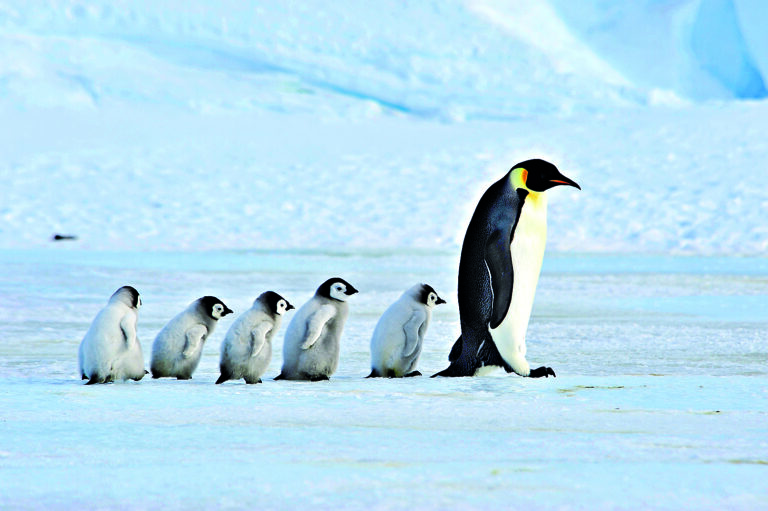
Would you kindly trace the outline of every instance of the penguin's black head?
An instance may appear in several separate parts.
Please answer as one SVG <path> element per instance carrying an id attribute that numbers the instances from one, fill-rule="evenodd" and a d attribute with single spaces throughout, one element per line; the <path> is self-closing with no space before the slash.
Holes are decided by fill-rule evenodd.
<path id="1" fill-rule="evenodd" d="M 558 170 L 556 166 L 546 161 L 539 159 L 532 159 L 517 164 L 513 167 L 512 172 L 519 170 L 521 172 L 520 177 L 523 185 L 528 189 L 535 192 L 542 192 L 559 185 L 566 185 L 575 187 L 581 189 L 577 183 L 564 175 Z"/>
<path id="2" fill-rule="evenodd" d="M 316 295 L 339 301 L 346 301 L 346 298 L 358 292 L 353 286 L 343 279 L 338 277 L 334 277 L 327 280 L 319 286 L 316 292 Z"/>
<path id="3" fill-rule="evenodd" d="M 288 301 L 278 294 L 272 291 L 268 291 L 261 294 L 257 300 L 265 304 L 273 314 L 281 315 L 290 310 L 296 308 L 288 302 Z"/>
<path id="4" fill-rule="evenodd" d="M 129 306 L 133 308 L 138 310 L 142 304 L 140 296 L 137 290 L 131 286 L 123 286 L 116 291 L 109 300 L 111 301 L 115 299 L 121 300 Z"/>
<path id="5" fill-rule="evenodd" d="M 224 316 L 233 312 L 233 311 L 226 306 L 222 301 L 215 297 L 211 296 L 204 296 L 197 301 L 204 314 L 208 315 L 211 319 L 217 320 Z"/>
<path id="6" fill-rule="evenodd" d="M 433 306 L 446 303 L 446 301 L 438 296 L 437 292 L 428 284 L 422 284 L 420 298 L 420 302 L 428 306 L 433 307 Z"/>

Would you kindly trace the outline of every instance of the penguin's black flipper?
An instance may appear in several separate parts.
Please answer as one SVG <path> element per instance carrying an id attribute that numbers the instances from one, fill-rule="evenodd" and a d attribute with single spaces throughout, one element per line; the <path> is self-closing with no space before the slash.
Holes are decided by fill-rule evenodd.
<path id="1" fill-rule="evenodd" d="M 487 267 L 490 273 L 490 277 L 493 294 L 493 306 L 490 321 L 490 328 L 497 328 L 502 322 L 506 316 L 511 302 L 513 285 L 513 269 L 511 257 L 509 235 L 504 236 L 500 230 L 496 230 L 489 237 L 485 249 L 485 259 Z"/>
<path id="2" fill-rule="evenodd" d="M 381 375 L 376 369 L 372 369 L 371 373 L 367 376 L 365 377 L 368 378 L 372 378 L 381 377 Z"/>
<path id="3" fill-rule="evenodd" d="M 222 373 L 218 379 L 216 380 L 215 384 L 220 384 L 229 380 L 230 378 L 226 375 Z"/>
<path id="4" fill-rule="evenodd" d="M 285 375 L 281 372 L 279 375 L 272 379 L 275 380 L 282 380 L 286 379 Z"/>
<path id="5" fill-rule="evenodd" d="M 89 381 L 84 384 L 86 385 L 91 385 L 105 382 L 103 378 L 102 378 L 98 375 L 94 375 L 90 377 Z"/>

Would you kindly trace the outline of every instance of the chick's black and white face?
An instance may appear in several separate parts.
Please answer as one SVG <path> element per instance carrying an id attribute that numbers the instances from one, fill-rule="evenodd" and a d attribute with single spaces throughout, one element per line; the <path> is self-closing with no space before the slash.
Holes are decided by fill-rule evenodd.
<path id="1" fill-rule="evenodd" d="M 338 277 L 334 277 L 327 280 L 319 286 L 316 292 L 318 296 L 343 302 L 347 300 L 349 296 L 355 294 L 359 291 L 353 286 L 342 278 Z"/>
<path id="2" fill-rule="evenodd" d="M 282 299 L 277 302 L 276 311 L 275 311 L 277 315 L 282 315 L 289 310 L 289 305 L 286 301 Z"/>
<path id="3" fill-rule="evenodd" d="M 427 297 L 426 301 L 426 305 L 428 308 L 432 308 L 437 305 L 446 303 L 446 301 L 437 295 L 437 293 L 430 291 Z"/>
<path id="4" fill-rule="evenodd" d="M 426 284 L 421 284 L 419 288 L 419 295 L 417 300 L 428 308 L 432 308 L 437 305 L 441 304 L 446 303 L 437 293 L 432 287 Z"/>
<path id="5" fill-rule="evenodd" d="M 347 288 L 342 282 L 336 282 L 331 285 L 330 290 L 330 297 L 337 300 L 341 301 L 345 301 L 348 297 L 347 292 Z"/>
<path id="6" fill-rule="evenodd" d="M 213 306 L 211 314 L 212 317 L 217 320 L 224 316 L 226 314 L 224 305 L 220 303 L 218 303 Z"/>

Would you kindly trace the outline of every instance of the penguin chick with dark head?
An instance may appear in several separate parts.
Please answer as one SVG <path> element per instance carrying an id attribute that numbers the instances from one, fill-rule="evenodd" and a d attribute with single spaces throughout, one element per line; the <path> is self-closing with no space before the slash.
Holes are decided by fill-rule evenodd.
<path id="1" fill-rule="evenodd" d="M 434 376 L 472 376 L 485 367 L 503 367 L 506 371 L 527 377 L 556 376 L 550 367 L 530 368 L 526 358 L 525 338 L 545 249 L 547 200 L 545 191 L 556 186 L 565 185 L 581 189 L 577 183 L 564 175 L 552 164 L 540 159 L 533 159 L 516 164 L 503 178 L 492 185 L 482 196 L 470 221 L 462 246 L 458 279 L 458 303 L 460 315 L 461 334 L 449 354 L 450 366 Z"/>
<path id="2" fill-rule="evenodd" d="M 274 379 L 303 380 L 315 381 L 326 380 L 337 370 L 340 348 L 340 339 L 349 311 L 347 300 L 350 296 L 358 292 L 353 286 L 343 279 L 336 277 L 327 280 L 317 288 L 315 295 L 296 312 L 286 331 L 283 346 L 283 364 L 281 373 Z"/>
<path id="3" fill-rule="evenodd" d="M 283 315 L 295 307 L 278 294 L 272 291 L 268 291 L 261 294 L 253 303 L 252 307 L 237 318 L 229 329 L 221 346 L 220 369 L 221 375 L 215 383 L 220 384 L 228 380 L 235 380 L 243 378 L 247 384 L 261 383 L 261 377 L 266 370 L 272 358 L 272 341 L 281 324 Z"/>
<path id="4" fill-rule="evenodd" d="M 371 372 L 368 377 L 407 377 L 422 375 L 416 368 L 423 344 L 423 340 L 429 325 L 433 307 L 445 302 L 432 287 L 426 284 L 417 284 L 406 291 L 383 313 L 376 326 L 371 341 Z"/>
<path id="5" fill-rule="evenodd" d="M 151 362 L 152 378 L 173 377 L 182 380 L 190 379 L 200 361 L 203 346 L 207 338 L 213 333 L 219 319 L 233 312 L 221 300 L 212 296 L 204 296 L 193 302 L 183 311 L 173 318 L 158 334 L 153 343 Z"/>
<path id="6" fill-rule="evenodd" d="M 92 322 L 79 347 L 78 360 L 80 376 L 89 381 L 85 384 L 103 383 L 125 379 L 141 380 L 146 373 L 142 351 L 137 335 L 138 310 L 141 306 L 141 299 L 136 289 L 130 286 L 122 286 L 110 298 L 107 305 L 99 312 Z"/>

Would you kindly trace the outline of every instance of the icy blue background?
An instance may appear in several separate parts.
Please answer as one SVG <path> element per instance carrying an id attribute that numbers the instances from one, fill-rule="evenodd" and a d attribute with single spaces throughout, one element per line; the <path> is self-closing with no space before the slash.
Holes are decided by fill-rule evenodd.
<path id="1" fill-rule="evenodd" d="M 583 185 L 583 193 L 551 192 L 550 250 L 670 252 L 692 254 L 764 254 L 768 246 L 766 166 L 765 78 L 768 74 L 767 11 L 761 1 L 727 0 L 532 2 L 494 0 L 431 2 L 130 2 L 65 0 L 54 2 L 7 2 L 0 5 L 0 178 L 4 184 L 0 214 L 0 248 L 44 247 L 53 231 L 77 234 L 84 249 L 165 250 L 361 247 L 458 248 L 472 207 L 486 186 L 516 162 L 536 156 L 550 159 Z"/>

